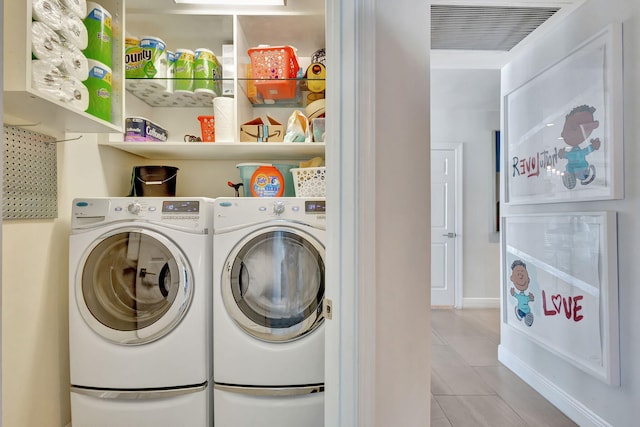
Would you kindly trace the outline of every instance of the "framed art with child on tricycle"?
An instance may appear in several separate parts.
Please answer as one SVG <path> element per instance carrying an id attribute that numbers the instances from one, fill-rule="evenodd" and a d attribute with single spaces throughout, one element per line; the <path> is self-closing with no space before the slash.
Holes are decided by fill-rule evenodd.
<path id="1" fill-rule="evenodd" d="M 529 204 L 612 199 L 622 198 L 623 163 L 622 158 L 622 30 L 620 24 L 612 24 L 565 57 L 505 96 L 505 140 L 503 162 L 506 186 L 506 204 Z"/>

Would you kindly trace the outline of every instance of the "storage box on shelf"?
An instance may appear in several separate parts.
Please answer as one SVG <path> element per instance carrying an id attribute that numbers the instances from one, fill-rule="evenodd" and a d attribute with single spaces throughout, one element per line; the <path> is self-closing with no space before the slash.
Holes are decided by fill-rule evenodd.
<path id="1" fill-rule="evenodd" d="M 96 133 L 123 132 L 124 97 L 121 91 L 124 85 L 122 67 L 122 33 L 124 10 L 124 0 L 100 0 L 101 5 L 112 14 L 113 60 L 112 67 L 111 120 L 107 121 L 73 107 L 70 103 L 61 101 L 35 89 L 32 84 L 32 62 L 31 58 L 32 44 L 32 27 L 33 10 L 32 1 L 21 2 L 13 1 L 4 3 L 4 33 L 13 35 L 10 40 L 5 38 L 3 53 L 4 57 L 4 114 L 16 119 L 25 124 L 38 124 L 38 128 L 60 133 L 69 132 L 91 132 Z"/>
<path id="2" fill-rule="evenodd" d="M 251 78 L 254 78 L 254 84 L 258 92 L 263 100 L 276 100 L 296 98 L 296 93 L 299 89 L 298 83 L 295 79 L 299 76 L 300 67 L 298 63 L 296 51 L 290 46 L 271 46 L 267 47 L 248 48 L 248 52 L 251 60 Z"/>
<path id="3" fill-rule="evenodd" d="M 283 125 L 271 117 L 267 116 L 265 121 L 261 118 L 257 118 L 245 123 L 240 126 L 240 142 L 283 142 L 284 139 L 285 129 Z"/>

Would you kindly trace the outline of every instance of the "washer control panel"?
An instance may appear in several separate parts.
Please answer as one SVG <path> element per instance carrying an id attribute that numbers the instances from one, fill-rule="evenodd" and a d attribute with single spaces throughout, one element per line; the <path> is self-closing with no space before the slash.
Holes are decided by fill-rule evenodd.
<path id="1" fill-rule="evenodd" d="M 276 201 L 273 205 L 273 211 L 276 215 L 280 215 L 284 213 L 286 208 L 285 209 L 285 205 L 283 201 Z"/>
<path id="2" fill-rule="evenodd" d="M 305 212 L 308 213 L 321 214 L 325 214 L 326 212 L 326 201 L 324 200 L 306 200 L 305 203 Z"/>
<path id="3" fill-rule="evenodd" d="M 193 198 L 180 197 L 170 198 L 140 197 L 142 198 L 120 197 L 116 198 L 98 198 L 74 199 L 72 207 L 72 228 L 81 228 L 119 221 L 144 221 L 192 229 L 206 228 L 210 226 L 206 223 L 210 221 L 213 199 L 199 197 Z"/>

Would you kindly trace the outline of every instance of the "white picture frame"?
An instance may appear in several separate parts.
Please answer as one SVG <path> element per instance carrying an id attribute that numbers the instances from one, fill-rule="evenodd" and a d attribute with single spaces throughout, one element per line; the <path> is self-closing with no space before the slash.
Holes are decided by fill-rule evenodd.
<path id="1" fill-rule="evenodd" d="M 618 199 L 623 198 L 622 77 L 622 24 L 611 24 L 562 59 L 505 96 L 505 141 L 502 161 L 505 178 L 505 203 L 511 205 Z"/>
<path id="2" fill-rule="evenodd" d="M 572 213 L 515 215 L 502 218 L 502 285 L 503 323 L 543 348 L 553 353 L 587 373 L 612 386 L 620 386 L 617 255 L 617 220 L 615 212 L 570 212 Z"/>

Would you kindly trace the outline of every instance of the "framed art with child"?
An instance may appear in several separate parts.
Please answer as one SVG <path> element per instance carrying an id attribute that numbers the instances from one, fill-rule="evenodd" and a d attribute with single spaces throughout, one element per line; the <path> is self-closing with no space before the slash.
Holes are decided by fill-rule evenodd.
<path id="1" fill-rule="evenodd" d="M 612 24 L 562 59 L 507 95 L 505 99 L 505 143 L 502 163 L 506 186 L 506 204 L 528 204 L 615 199 L 622 198 L 622 152 L 622 61 L 621 24 Z"/>
<path id="2" fill-rule="evenodd" d="M 617 216 L 614 211 L 514 215 L 503 217 L 502 309 L 503 323 L 526 336 L 530 340 L 604 382 L 614 386 L 619 384 L 619 348 L 617 252 Z"/>

